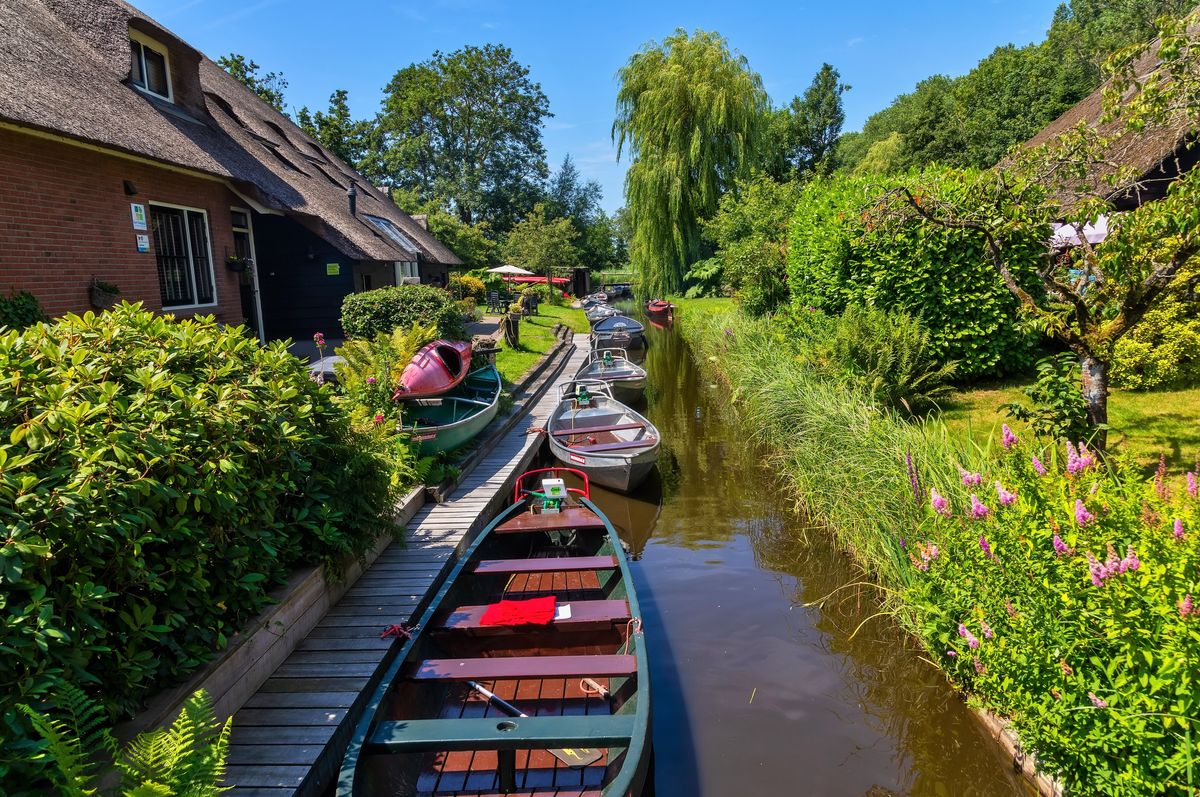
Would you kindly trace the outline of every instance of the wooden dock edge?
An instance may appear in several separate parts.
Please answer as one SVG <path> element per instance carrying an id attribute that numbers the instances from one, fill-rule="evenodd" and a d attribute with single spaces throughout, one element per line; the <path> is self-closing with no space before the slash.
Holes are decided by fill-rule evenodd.
<path id="1" fill-rule="evenodd" d="M 222 721 L 231 716 L 255 693 L 277 668 L 307 636 L 326 613 L 394 540 L 390 535 L 382 535 L 362 559 L 349 557 L 344 561 L 341 578 L 334 578 L 321 566 L 308 567 L 294 573 L 287 583 L 271 593 L 275 603 L 265 609 L 234 636 L 218 656 L 180 685 L 162 691 L 148 700 L 145 709 L 116 728 L 117 737 L 124 742 L 140 733 L 169 724 L 178 715 L 184 699 L 203 688 L 213 700 L 216 716 Z M 424 487 L 416 487 L 397 503 L 396 526 L 401 530 L 425 503 Z"/>

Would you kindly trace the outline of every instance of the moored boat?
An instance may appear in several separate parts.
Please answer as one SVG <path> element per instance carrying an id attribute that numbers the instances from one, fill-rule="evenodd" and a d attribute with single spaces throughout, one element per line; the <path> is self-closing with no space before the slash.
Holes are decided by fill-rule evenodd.
<path id="1" fill-rule="evenodd" d="M 608 385 L 599 380 L 577 380 L 560 387 L 560 401 L 551 414 L 546 427 L 550 449 L 555 458 L 569 467 L 577 468 L 587 473 L 591 481 L 619 492 L 629 492 L 641 484 L 656 465 L 660 447 L 660 433 L 648 419 L 614 398 Z"/>
<path id="2" fill-rule="evenodd" d="M 459 386 L 449 393 L 438 397 L 409 401 L 406 407 L 404 419 L 405 427 L 411 430 L 413 441 L 420 443 L 420 454 L 425 455 L 452 450 L 465 444 L 478 435 L 498 414 L 502 389 L 502 380 L 495 366 L 489 363 L 466 376 Z"/>
<path id="3" fill-rule="evenodd" d="M 646 778 L 650 753 L 650 688 L 641 614 L 624 550 L 612 525 L 591 500 L 587 475 L 562 467 L 524 473 L 516 483 L 513 505 L 496 516 L 458 562 L 406 641 L 401 642 L 358 721 L 339 774 L 337 797 L 463 797 L 483 794 L 574 795 L 581 797 L 637 797 Z M 570 472 L 582 480 L 582 489 L 567 489 L 562 477 Z"/>
<path id="4" fill-rule="evenodd" d="M 585 310 L 585 317 L 592 326 L 605 319 L 619 315 L 620 311 L 606 304 L 597 304 Z"/>
<path id="5" fill-rule="evenodd" d="M 632 362 L 624 349 L 614 348 L 592 350 L 575 375 L 575 380 L 599 380 L 608 384 L 615 399 L 626 404 L 638 401 L 643 397 L 648 375 L 643 367 Z"/>
<path id="6" fill-rule="evenodd" d="M 431 397 L 443 394 L 457 387 L 468 374 L 471 365 L 472 343 L 468 342 L 454 342 L 446 340 L 436 340 L 420 348 L 403 370 L 393 399 L 399 401 Z"/>
<path id="7" fill-rule="evenodd" d="M 669 321 L 673 320 L 674 310 L 674 306 L 671 302 L 664 300 L 650 300 L 646 302 L 645 311 L 648 317 L 652 320 L 660 322 Z"/>
<path id="8" fill-rule="evenodd" d="M 628 352 L 645 350 L 646 342 L 644 326 L 636 320 L 623 315 L 614 315 L 597 321 L 592 327 L 591 344 L 592 349 L 617 348 L 624 349 Z"/>

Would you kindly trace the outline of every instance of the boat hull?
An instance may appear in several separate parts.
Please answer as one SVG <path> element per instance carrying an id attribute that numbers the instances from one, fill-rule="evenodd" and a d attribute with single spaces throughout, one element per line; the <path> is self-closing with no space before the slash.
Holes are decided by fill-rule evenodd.
<path id="1" fill-rule="evenodd" d="M 489 365 L 469 378 L 455 392 L 436 400 L 441 402 L 441 407 L 449 406 L 453 410 L 456 403 L 472 402 L 463 416 L 446 423 L 416 423 L 410 426 L 413 441 L 420 444 L 420 455 L 425 456 L 454 450 L 468 443 L 485 429 L 498 414 L 502 389 L 501 379 L 494 366 Z M 477 405 L 480 396 L 486 402 L 486 406 Z M 415 405 L 418 419 L 422 408 Z M 434 412 L 431 408 L 423 410 L 427 413 Z"/>
<path id="2" fill-rule="evenodd" d="M 471 342 L 455 342 L 444 340 L 438 340 L 421 347 L 405 367 L 400 375 L 400 385 L 392 399 L 399 401 L 405 401 L 433 397 L 445 394 L 459 386 L 470 371 L 472 346 Z"/>
<path id="3" fill-rule="evenodd" d="M 566 466 L 584 471 L 592 482 L 621 493 L 631 492 L 643 483 L 655 466 L 658 458 L 658 444 L 634 455 L 621 456 L 581 453 L 560 444 L 552 438 L 550 447 L 554 456 Z"/>

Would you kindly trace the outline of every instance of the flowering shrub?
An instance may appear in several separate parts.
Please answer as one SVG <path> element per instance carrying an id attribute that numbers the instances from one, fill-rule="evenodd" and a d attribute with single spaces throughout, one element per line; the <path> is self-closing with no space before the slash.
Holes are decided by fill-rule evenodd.
<path id="1" fill-rule="evenodd" d="M 1148 483 L 1118 464 L 1105 464 L 1085 446 L 1068 445 L 1063 452 L 1032 451 L 1005 428 L 1002 455 L 988 476 L 964 472 L 960 481 L 930 488 L 927 514 L 908 550 L 915 576 L 904 596 L 917 610 L 919 635 L 953 679 L 990 709 L 1011 720 L 1023 743 L 1035 752 L 1046 770 L 1059 774 L 1072 794 L 1191 795 L 1200 783 L 1200 670 L 1200 508 L 1195 473 L 1172 478 L 1163 469 Z"/>
<path id="2" fill-rule="evenodd" d="M 469 275 L 452 275 L 449 280 L 449 287 L 452 295 L 460 299 L 469 299 L 476 303 L 480 303 L 486 299 L 487 288 L 483 280 L 477 277 Z"/>

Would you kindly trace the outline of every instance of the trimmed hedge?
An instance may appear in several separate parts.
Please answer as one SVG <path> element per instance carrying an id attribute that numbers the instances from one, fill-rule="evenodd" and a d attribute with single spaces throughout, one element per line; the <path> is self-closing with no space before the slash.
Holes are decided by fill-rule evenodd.
<path id="1" fill-rule="evenodd" d="M 135 712 L 144 696 L 196 670 L 268 603 L 268 590 L 285 582 L 294 567 L 364 552 L 392 523 L 382 513 L 394 499 L 385 451 L 369 436 L 355 433 L 346 414 L 281 343 L 263 348 L 241 328 L 222 327 L 209 316 L 180 322 L 125 303 L 109 313 L 66 316 L 55 323 L 0 333 L 0 524 L 6 529 L 0 557 L 0 780 L 32 778 L 29 762 L 30 727 L 14 710 L 15 703 L 40 704 L 67 681 L 96 695 L 113 716 Z"/>
<path id="2" fill-rule="evenodd" d="M 811 181 L 801 192 L 789 235 L 788 274 L 794 308 L 801 310 L 810 305 L 837 314 L 853 304 L 905 311 L 929 330 L 936 355 L 943 361 L 957 360 L 959 378 L 1018 372 L 1033 365 L 1038 337 L 1021 328 L 1017 302 L 988 263 L 983 238 L 973 231 L 948 229 L 925 223 L 909 223 L 897 229 L 874 227 L 865 211 L 886 191 L 901 184 L 917 183 L 944 202 L 955 202 L 965 185 L 962 172 L 932 169 L 917 175 L 890 178 L 842 176 Z M 1005 239 L 1011 270 L 1032 290 L 1038 284 L 1035 269 L 1044 252 L 1049 231 Z"/>
<path id="3" fill-rule="evenodd" d="M 466 333 L 462 315 L 453 298 L 447 291 L 433 286 L 417 285 L 400 285 L 347 295 L 342 306 L 342 327 L 349 338 L 374 339 L 379 333 L 390 334 L 397 328 L 409 328 L 415 325 L 436 325 L 439 337 L 454 340 L 465 339 Z"/>

